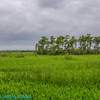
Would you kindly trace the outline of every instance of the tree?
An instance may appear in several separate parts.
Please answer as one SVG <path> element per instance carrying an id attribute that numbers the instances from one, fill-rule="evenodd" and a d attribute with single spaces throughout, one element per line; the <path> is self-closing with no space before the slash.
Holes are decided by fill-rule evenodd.
<path id="1" fill-rule="evenodd" d="M 53 54 L 54 55 L 56 51 L 56 44 L 55 46 L 56 40 L 54 39 L 57 39 L 53 36 L 50 36 L 50 39 L 49 43 L 50 45 L 49 50 L 49 54 Z"/>
<path id="2" fill-rule="evenodd" d="M 55 38 L 56 37 L 52 36 L 50 38 L 50 50 L 53 50 L 52 46 L 53 47 L 54 47 L 56 40 L 55 42 Z"/>
<path id="3" fill-rule="evenodd" d="M 74 50 L 75 50 L 77 44 L 75 43 L 77 43 L 77 39 L 73 36 L 72 37 L 70 40 L 70 47 L 73 54 L 74 54 Z"/>
<path id="4" fill-rule="evenodd" d="M 67 46 L 69 39 L 69 35 L 66 35 L 64 38 L 64 49 L 67 50 Z"/>
<path id="5" fill-rule="evenodd" d="M 87 44 L 87 48 L 88 54 L 91 50 L 91 49 L 93 41 L 93 36 L 92 38 L 91 34 L 87 34 L 86 37 Z"/>
<path id="6" fill-rule="evenodd" d="M 94 37 L 94 40 L 93 40 L 95 44 L 94 48 L 96 49 L 96 54 L 99 52 L 100 46 L 99 47 L 100 42 L 100 36 L 98 36 Z"/>
<path id="7" fill-rule="evenodd" d="M 46 53 L 46 51 L 48 48 L 47 49 L 48 45 L 48 38 L 44 36 L 43 36 L 39 42 L 39 49 L 42 54 Z"/>
<path id="8" fill-rule="evenodd" d="M 87 40 L 86 36 L 82 35 L 82 37 L 81 35 L 79 39 L 80 45 L 80 47 L 79 47 L 82 54 L 86 54 L 86 50 L 87 46 L 88 46 L 86 42 Z"/>
<path id="9" fill-rule="evenodd" d="M 56 37 L 52 36 L 50 38 L 50 44 L 53 45 L 55 44 L 55 38 Z"/>
<path id="10" fill-rule="evenodd" d="M 85 54 L 96 53 L 96 54 L 100 52 L 100 36 L 92 37 L 91 34 L 86 34 L 88 35 L 84 35 L 80 36 L 77 40 L 75 37 L 76 36 L 71 36 L 73 37 L 69 38 L 69 35 L 64 36 L 66 37 L 60 35 L 60 37 L 59 35 L 56 39 L 54 36 L 50 36 L 50 39 L 46 38 L 48 37 L 43 36 L 38 42 L 37 44 L 36 42 L 35 48 L 39 55 L 40 54 L 54 54 L 52 55 L 57 54 L 65 54 L 66 52 L 72 54 Z M 94 49 L 93 47 L 94 44 Z"/>
<path id="11" fill-rule="evenodd" d="M 58 50 L 63 49 L 64 43 L 64 36 L 61 36 L 57 37 L 56 41 L 57 47 Z"/>

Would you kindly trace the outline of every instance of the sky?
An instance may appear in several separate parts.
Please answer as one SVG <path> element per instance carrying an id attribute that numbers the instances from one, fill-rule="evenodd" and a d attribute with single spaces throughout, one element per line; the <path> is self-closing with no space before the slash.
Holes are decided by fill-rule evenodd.
<path id="1" fill-rule="evenodd" d="M 91 33 L 93 36 L 100 35 L 100 0 L 0 0 L 0 50 L 30 50 L 34 49 L 34 47 L 35 43 L 39 40 L 41 36 L 45 36 L 49 37 L 51 35 L 57 36 L 60 35 L 64 35 L 68 34 L 73 35 L 77 37 L 81 34 Z"/>

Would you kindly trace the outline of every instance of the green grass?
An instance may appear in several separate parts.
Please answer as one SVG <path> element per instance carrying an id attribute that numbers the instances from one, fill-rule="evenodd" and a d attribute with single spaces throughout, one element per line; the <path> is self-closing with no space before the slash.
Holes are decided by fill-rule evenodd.
<path id="1" fill-rule="evenodd" d="M 33 53 L 6 53 L 6 56 L 0 56 L 0 95 L 30 95 L 33 97 L 29 100 L 100 100 L 100 55 L 81 55 L 79 56 L 77 55 L 73 56 L 75 55 L 66 58 L 65 56 L 34 56 Z M 17 57 L 23 54 L 25 56 L 21 57 Z M 67 58 L 72 58 L 70 59 Z"/>

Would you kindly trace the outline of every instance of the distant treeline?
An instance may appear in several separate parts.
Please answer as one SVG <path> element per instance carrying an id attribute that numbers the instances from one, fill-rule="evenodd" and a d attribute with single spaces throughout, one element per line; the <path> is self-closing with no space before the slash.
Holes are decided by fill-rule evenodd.
<path id="1" fill-rule="evenodd" d="M 33 50 L 0 50 L 0 54 L 2 52 L 7 52 L 9 53 L 12 52 L 10 53 L 15 52 L 33 52 Z"/>
<path id="2" fill-rule="evenodd" d="M 70 36 L 72 37 L 68 36 L 70 35 L 62 36 L 61 35 L 57 37 L 51 36 L 50 37 L 50 38 L 45 37 L 47 36 L 42 36 L 41 38 L 35 46 L 35 51 L 37 54 L 54 55 L 69 54 L 80 54 L 78 55 L 83 54 L 100 54 L 100 36 L 98 36 L 92 37 L 91 34 L 86 34 L 88 35 L 82 35 L 78 38 L 74 37 L 76 36 Z"/>

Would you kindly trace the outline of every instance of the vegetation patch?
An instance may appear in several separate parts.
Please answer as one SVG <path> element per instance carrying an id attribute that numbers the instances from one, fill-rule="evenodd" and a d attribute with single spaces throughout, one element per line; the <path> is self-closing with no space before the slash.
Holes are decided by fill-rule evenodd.
<path id="1" fill-rule="evenodd" d="M 24 58 L 25 57 L 24 54 L 18 54 L 17 53 L 16 58 Z"/>
<path id="2" fill-rule="evenodd" d="M 5 53 L 1 53 L 0 56 L 3 57 L 8 57 L 8 54 Z"/>
<path id="3" fill-rule="evenodd" d="M 19 55 L 21 54 L 19 53 L 7 53 L 7 55 L 11 55 L 13 57 L 0 57 L 0 95 L 28 95 L 33 97 L 29 99 L 32 100 L 100 100 L 100 83 L 100 55 L 66 55 L 52 56 L 48 55 L 42 56 L 44 55 L 33 56 L 33 52 L 29 53 L 23 52 L 24 56 L 23 59 L 19 59 L 14 56 Z M 73 60 L 76 59 L 78 60 Z M 66 56 L 66 60 L 65 58 Z"/>
<path id="4" fill-rule="evenodd" d="M 62 55 L 66 54 L 67 51 L 69 55 L 70 54 L 79 55 L 94 54 L 100 54 L 100 36 L 92 37 L 91 34 L 86 34 L 88 35 L 83 35 L 78 38 L 77 38 L 74 36 L 70 37 L 69 35 L 63 36 L 53 37 L 55 36 L 50 36 L 50 38 L 45 37 L 47 36 L 42 36 L 40 40 L 36 43 L 35 49 L 37 50 L 33 51 L 38 53 L 36 54 L 43 55 Z"/>

